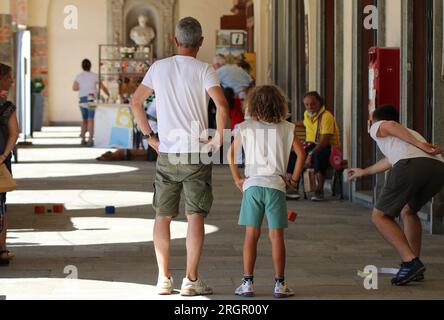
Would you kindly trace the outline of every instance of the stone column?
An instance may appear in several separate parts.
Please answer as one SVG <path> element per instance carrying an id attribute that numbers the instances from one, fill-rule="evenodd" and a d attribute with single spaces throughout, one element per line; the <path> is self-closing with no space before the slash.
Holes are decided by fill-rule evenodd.
<path id="1" fill-rule="evenodd" d="M 377 42 L 378 47 L 386 47 L 386 0 L 377 0 L 378 16 Z M 374 199 L 378 199 L 379 196 L 385 184 L 386 179 L 386 175 L 387 174 L 384 173 L 376 175 L 375 180 L 375 184 L 373 193 Z M 381 160 L 385 157 L 377 146 L 374 148 L 376 149 L 375 154 L 376 162 Z"/>
<path id="2" fill-rule="evenodd" d="M 434 71 L 433 78 L 433 142 L 442 146 L 444 145 L 444 80 L 442 75 L 444 60 L 444 27 L 443 23 L 444 11 L 444 7 L 443 0 L 434 0 L 433 17 L 434 24 L 433 29 L 433 37 L 434 41 L 433 48 L 434 55 L 433 60 L 433 69 Z M 430 232 L 433 234 L 444 234 L 444 192 L 440 192 L 434 199 L 432 203 L 430 226 Z"/>
<path id="3" fill-rule="evenodd" d="M 412 77 L 413 49 L 413 5 L 412 0 L 406 0 L 401 2 L 402 18 L 402 24 L 401 31 L 402 29 L 401 52 L 401 104 L 400 109 L 401 123 L 409 127 L 413 127 L 413 120 L 411 116 L 413 113 L 413 81 Z"/>

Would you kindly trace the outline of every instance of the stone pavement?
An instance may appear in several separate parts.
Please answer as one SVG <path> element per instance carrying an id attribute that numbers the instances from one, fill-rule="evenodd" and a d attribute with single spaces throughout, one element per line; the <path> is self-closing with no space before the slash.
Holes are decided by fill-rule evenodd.
<path id="1" fill-rule="evenodd" d="M 151 208 L 155 164 L 140 162 L 99 163 L 93 159 L 107 150 L 78 148 L 78 130 L 74 128 L 45 128 L 45 132 L 38 134 L 32 147 L 19 150 L 20 163 L 14 166 L 15 175 L 18 179 L 19 190 L 8 195 L 10 226 L 8 244 L 17 256 L 8 268 L 0 268 L 0 296 L 5 295 L 9 299 L 183 299 L 178 295 L 165 298 L 156 296 L 154 289 L 157 278 L 157 268 L 152 239 L 153 212 Z M 289 202 L 289 207 L 299 214 L 298 220 L 290 225 L 287 235 L 287 280 L 296 292 L 295 300 L 318 299 L 444 299 L 444 236 L 425 236 L 423 259 L 428 268 L 426 282 L 401 288 L 391 286 L 389 275 L 379 275 L 378 290 L 366 290 L 356 272 L 368 265 L 389 268 L 396 268 L 400 260 L 392 249 L 383 241 L 370 222 L 370 211 L 357 205 L 332 199 L 324 203 L 313 203 L 305 201 Z M 243 229 L 237 225 L 241 196 L 232 183 L 228 168 L 220 166 L 214 169 L 214 207 L 207 221 L 207 236 L 201 264 L 201 277 L 216 291 L 213 296 L 195 298 L 200 299 L 230 300 L 239 299 L 232 294 L 242 277 L 242 253 Z M 271 258 L 271 249 L 265 227 L 258 254 L 255 283 L 258 299 L 272 299 L 274 277 Z M 171 263 L 178 290 L 184 275 L 186 225 L 182 216 L 174 223 L 172 233 Z M 67 211 L 62 214 L 49 213 L 42 215 L 34 215 L 34 204 L 49 205 L 63 203 Z M 115 215 L 106 215 L 104 209 L 108 204 L 118 207 Z"/>

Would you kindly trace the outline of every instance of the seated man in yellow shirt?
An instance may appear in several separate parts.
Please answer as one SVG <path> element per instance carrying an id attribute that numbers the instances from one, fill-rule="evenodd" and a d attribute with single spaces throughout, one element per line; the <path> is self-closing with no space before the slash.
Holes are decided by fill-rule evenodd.
<path id="1" fill-rule="evenodd" d="M 334 116 L 325 108 L 322 97 L 316 92 L 308 92 L 304 98 L 304 103 L 306 110 L 303 123 L 306 129 L 306 140 L 304 147 L 307 153 L 306 168 L 313 168 L 315 172 L 317 183 L 315 196 L 310 200 L 315 201 L 324 201 L 324 190 L 325 176 L 330 165 L 331 145 L 339 147 L 339 142 L 337 137 L 339 137 L 338 130 Z M 295 155 L 292 153 L 289 166 L 289 173 L 296 162 Z M 300 197 L 290 192 L 287 197 L 295 199 Z"/>

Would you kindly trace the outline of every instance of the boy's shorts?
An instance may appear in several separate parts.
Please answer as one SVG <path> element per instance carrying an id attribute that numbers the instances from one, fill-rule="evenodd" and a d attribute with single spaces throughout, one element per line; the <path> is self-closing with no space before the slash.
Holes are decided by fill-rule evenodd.
<path id="1" fill-rule="evenodd" d="M 413 158 L 399 161 L 392 169 L 389 173 L 389 176 L 375 207 L 386 215 L 393 217 L 399 217 L 403 208 L 408 204 L 411 210 L 418 213 L 433 197 L 443 189 L 444 185 L 444 163 L 438 160 L 427 158 Z"/>
<path id="2" fill-rule="evenodd" d="M 287 211 L 286 194 L 281 191 L 275 189 L 260 187 L 251 187 L 244 192 L 239 221 L 239 225 L 243 226 L 247 226 L 261 228 L 265 214 L 267 217 L 268 225 L 270 229 L 283 229 L 288 228 L 288 220 Z"/>
<path id="3" fill-rule="evenodd" d="M 171 164 L 168 154 L 160 154 L 157 160 L 157 170 L 155 182 L 155 192 L 153 200 L 153 207 L 156 212 L 156 217 L 169 217 L 176 218 L 179 214 L 179 207 L 182 190 L 184 191 L 185 199 L 185 210 L 186 214 L 197 214 L 207 218 L 213 203 L 212 184 L 212 164 L 207 165 L 203 164 Z M 185 163 L 192 155 L 182 155 Z"/>

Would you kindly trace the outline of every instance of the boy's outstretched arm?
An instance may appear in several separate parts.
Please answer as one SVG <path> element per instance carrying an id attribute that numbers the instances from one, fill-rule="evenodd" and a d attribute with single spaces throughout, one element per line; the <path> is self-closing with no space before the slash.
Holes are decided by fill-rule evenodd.
<path id="1" fill-rule="evenodd" d="M 292 187 L 297 187 L 297 185 L 299 181 L 303 171 L 305 165 L 306 157 L 306 153 L 299 139 L 296 135 L 296 132 L 295 134 L 293 144 L 293 148 L 297 156 L 297 162 L 293 173 L 291 178 L 290 183 Z"/>
<path id="2" fill-rule="evenodd" d="M 365 176 L 369 176 L 385 172 L 390 169 L 392 167 L 388 159 L 389 158 L 384 158 L 372 166 L 366 169 L 354 168 L 348 170 L 349 178 L 348 176 L 349 181 L 353 181 L 354 180 L 359 179 Z"/>
<path id="3" fill-rule="evenodd" d="M 239 171 L 238 166 L 235 159 L 236 158 L 235 156 L 242 145 L 241 134 L 238 134 L 234 140 L 228 151 L 228 156 L 230 168 L 234 181 L 237 187 L 238 187 L 241 192 L 243 192 L 243 185 L 245 180 L 241 175 Z"/>
<path id="4" fill-rule="evenodd" d="M 378 137 L 382 138 L 391 136 L 396 137 L 400 139 L 417 147 L 427 153 L 433 155 L 437 155 L 442 153 L 443 149 L 439 146 L 430 144 L 426 142 L 421 141 L 414 137 L 410 131 L 406 128 L 400 124 L 394 121 L 387 121 L 382 123 L 377 134 Z"/>

